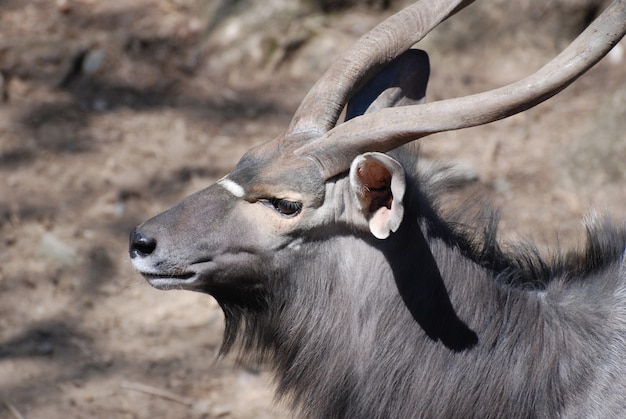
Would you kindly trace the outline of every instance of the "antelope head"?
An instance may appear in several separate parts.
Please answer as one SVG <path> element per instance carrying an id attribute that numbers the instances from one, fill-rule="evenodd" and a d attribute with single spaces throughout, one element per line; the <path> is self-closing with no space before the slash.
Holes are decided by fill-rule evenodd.
<path id="1" fill-rule="evenodd" d="M 527 109 L 558 93 L 598 61 L 619 41 L 626 31 L 626 6 L 623 0 L 617 0 L 556 58 L 531 76 L 502 88 L 466 97 L 423 104 L 429 71 L 428 59 L 425 52 L 409 49 L 441 22 L 468 4 L 473 0 L 423 0 L 401 11 L 374 28 L 334 63 L 303 100 L 285 134 L 248 151 L 231 172 L 211 186 L 189 197 L 176 206 L 138 226 L 130 236 L 130 256 L 134 266 L 152 286 L 161 289 L 184 289 L 211 293 L 223 307 L 260 305 L 268 286 L 288 269 L 296 270 L 311 243 L 320 243 L 334 235 L 354 235 L 373 244 L 392 241 L 408 218 L 404 199 L 407 183 L 404 167 L 387 153 L 407 143 L 433 133 L 479 125 L 504 118 Z M 338 123 L 339 117 L 347 105 L 345 121 Z"/>

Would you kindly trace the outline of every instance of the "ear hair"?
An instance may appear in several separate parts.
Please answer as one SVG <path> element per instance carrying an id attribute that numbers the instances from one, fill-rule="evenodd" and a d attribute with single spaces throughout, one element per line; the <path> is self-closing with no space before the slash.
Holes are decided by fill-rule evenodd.
<path id="1" fill-rule="evenodd" d="M 383 153 L 366 153 L 356 157 L 352 163 L 350 171 L 350 181 L 351 189 L 363 214 L 368 222 L 371 233 L 377 238 L 386 239 L 393 232 L 397 231 L 402 221 L 404 212 L 403 199 L 406 187 L 406 182 L 404 168 L 395 160 Z"/>

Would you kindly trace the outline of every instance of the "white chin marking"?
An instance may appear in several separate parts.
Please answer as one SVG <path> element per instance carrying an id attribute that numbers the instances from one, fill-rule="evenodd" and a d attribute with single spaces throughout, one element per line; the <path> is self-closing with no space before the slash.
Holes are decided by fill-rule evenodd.
<path id="1" fill-rule="evenodd" d="M 158 289 L 187 289 L 193 286 L 196 282 L 198 278 L 194 275 L 192 278 L 186 279 L 169 278 L 165 277 L 161 278 L 149 278 L 147 279 L 150 285 Z"/>
<path id="2" fill-rule="evenodd" d="M 216 182 L 219 184 L 225 189 L 229 192 L 236 197 L 241 198 L 245 195 L 245 193 L 244 189 L 240 185 L 230 179 L 224 178 Z"/>

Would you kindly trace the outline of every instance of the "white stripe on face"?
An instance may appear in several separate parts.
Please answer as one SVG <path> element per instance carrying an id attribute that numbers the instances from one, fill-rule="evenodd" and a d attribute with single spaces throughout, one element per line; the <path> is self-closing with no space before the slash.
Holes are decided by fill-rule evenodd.
<path id="1" fill-rule="evenodd" d="M 233 195 L 238 198 L 242 198 L 245 194 L 243 187 L 231 180 L 226 178 L 223 178 L 217 182 L 219 184 L 225 189 Z"/>

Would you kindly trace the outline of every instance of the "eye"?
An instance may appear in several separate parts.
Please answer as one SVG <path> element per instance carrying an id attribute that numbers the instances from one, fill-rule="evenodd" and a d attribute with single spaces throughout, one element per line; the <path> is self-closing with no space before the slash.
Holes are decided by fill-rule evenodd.
<path id="1" fill-rule="evenodd" d="M 264 203 L 278 212 L 282 215 L 288 217 L 292 217 L 296 215 L 301 211 L 302 207 L 302 202 L 292 201 L 281 199 L 275 198 L 271 198 L 263 201 Z"/>

